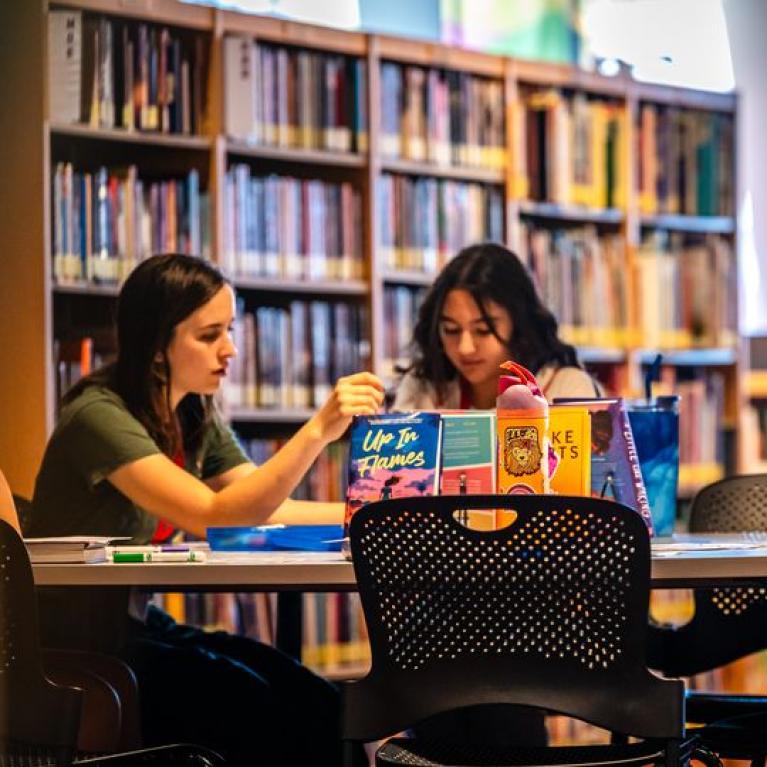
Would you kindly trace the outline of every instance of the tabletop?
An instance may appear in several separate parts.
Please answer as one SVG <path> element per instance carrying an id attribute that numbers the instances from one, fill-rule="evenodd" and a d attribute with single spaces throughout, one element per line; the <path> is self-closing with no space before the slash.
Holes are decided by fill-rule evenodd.
<path id="1" fill-rule="evenodd" d="M 280 552 L 256 552 L 250 553 L 212 552 L 205 563 L 162 562 L 134 564 L 38 564 L 33 567 L 36 586 L 144 586 L 159 590 L 346 591 L 356 590 L 353 567 L 340 553 Z M 767 541 L 755 541 L 743 536 L 685 536 L 653 542 L 651 578 L 654 588 L 689 587 L 763 581 L 767 579 Z"/>

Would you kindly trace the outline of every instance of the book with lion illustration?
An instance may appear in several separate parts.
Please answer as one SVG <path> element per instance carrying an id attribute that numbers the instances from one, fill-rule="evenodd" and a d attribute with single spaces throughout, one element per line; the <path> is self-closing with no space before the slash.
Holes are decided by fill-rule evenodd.
<path id="1" fill-rule="evenodd" d="M 354 416 L 350 438 L 349 479 L 347 492 L 345 524 L 347 527 L 353 513 L 363 505 L 374 501 L 402 497 L 432 495 L 438 493 L 441 420 L 438 413 L 417 412 L 408 414 L 385 414 L 373 416 Z"/>

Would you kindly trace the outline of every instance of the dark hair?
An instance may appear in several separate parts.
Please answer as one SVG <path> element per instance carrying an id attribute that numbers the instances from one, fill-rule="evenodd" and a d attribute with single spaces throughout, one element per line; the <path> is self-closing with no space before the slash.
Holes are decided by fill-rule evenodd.
<path id="1" fill-rule="evenodd" d="M 89 386 L 100 385 L 111 389 L 120 396 L 133 416 L 143 425 L 165 454 L 173 457 L 182 446 L 188 453 L 197 454 L 205 426 L 215 415 L 212 397 L 190 394 L 183 399 L 174 415 L 170 403 L 170 367 L 165 354 L 177 325 L 213 298 L 228 281 L 217 269 L 202 259 L 181 254 L 171 253 L 151 257 L 139 264 L 130 275 L 120 291 L 117 308 L 117 357 L 115 361 L 82 380 L 65 396 L 64 402 L 71 402 Z"/>
<path id="2" fill-rule="evenodd" d="M 464 290 L 472 296 L 489 328 L 499 341 L 508 347 L 510 357 L 535 373 L 547 363 L 580 367 L 575 349 L 559 339 L 557 322 L 554 316 L 541 302 L 528 270 L 514 253 L 499 244 L 482 243 L 467 247 L 458 253 L 443 269 L 427 293 L 420 307 L 413 335 L 414 361 L 410 368 L 416 377 L 431 382 L 440 397 L 444 397 L 446 384 L 456 377 L 456 370 L 445 353 L 439 331 L 440 319 L 447 294 L 453 290 Z M 489 300 L 508 310 L 512 323 L 512 338 L 501 338 L 486 312 Z"/>

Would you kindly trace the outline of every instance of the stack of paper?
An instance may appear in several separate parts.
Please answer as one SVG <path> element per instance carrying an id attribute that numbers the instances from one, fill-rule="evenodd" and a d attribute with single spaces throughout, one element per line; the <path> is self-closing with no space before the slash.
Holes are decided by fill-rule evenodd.
<path id="1" fill-rule="evenodd" d="M 93 563 L 106 561 L 107 555 L 107 545 L 116 540 L 126 540 L 112 537 L 86 536 L 61 536 L 59 537 L 25 538 L 24 541 L 32 564 L 55 563 Z"/>

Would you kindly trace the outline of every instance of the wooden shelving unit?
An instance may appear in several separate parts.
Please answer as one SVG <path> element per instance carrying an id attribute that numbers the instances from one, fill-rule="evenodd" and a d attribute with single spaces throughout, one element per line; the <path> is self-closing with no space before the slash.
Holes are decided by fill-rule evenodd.
<path id="1" fill-rule="evenodd" d="M 624 223 L 626 213 L 616 208 L 597 209 L 582 206 L 568 205 L 561 205 L 554 203 L 529 201 L 525 200 L 518 203 L 519 215 L 556 221 L 563 221 L 605 225 L 620 225 Z"/>
<path id="2" fill-rule="evenodd" d="M 367 283 L 361 280 L 332 281 L 302 280 L 289 280 L 273 278 L 249 278 L 239 277 L 234 280 L 235 287 L 239 290 L 293 294 L 305 294 L 335 296 L 366 296 L 370 290 Z"/>
<path id="3" fill-rule="evenodd" d="M 310 409 L 293 409 L 289 410 L 265 408 L 259 409 L 232 408 L 226 413 L 233 423 L 274 424 L 300 425 L 310 418 L 315 412 Z"/>
<path id="4" fill-rule="evenodd" d="M 210 151 L 212 147 L 212 139 L 206 136 L 168 135 L 157 133 L 141 132 L 137 130 L 94 128 L 84 125 L 51 123 L 49 127 L 52 136 L 60 136 L 72 139 L 82 139 L 91 142 L 114 142 L 124 144 L 132 144 L 161 147 L 174 150 L 185 149 L 204 151 Z"/>
<path id="5" fill-rule="evenodd" d="M 368 159 L 361 154 L 302 149 L 287 149 L 276 147 L 253 145 L 242 141 L 228 140 L 226 144 L 226 148 L 229 155 L 235 157 L 245 157 L 263 160 L 269 160 L 289 163 L 346 168 L 364 168 Z"/>
<path id="6" fill-rule="evenodd" d="M 732 96 L 636 83 L 625 76 L 609 78 L 564 66 L 515 60 L 452 48 L 437 43 L 335 30 L 167 0 L 128 3 L 121 0 L 63 0 L 52 7 L 79 9 L 88 13 L 169 25 L 204 35 L 208 51 L 207 112 L 200 135 L 191 136 L 93 128 L 78 124 L 50 124 L 47 103 L 47 1 L 32 0 L 5 5 L 1 13 L 2 64 L 16 76 L 2 79 L 0 97 L 7 113 L 14 116 L 0 127 L 0 154 L 5 180 L 0 220 L 4 251 L 0 264 L 0 299 L 5 321 L 0 324 L 0 343 L 11 363 L 0 369 L 0 463 L 16 490 L 29 495 L 47 436 L 54 425 L 54 367 L 52 349 L 58 303 L 106 300 L 117 294 L 114 285 L 53 284 L 51 246 L 53 165 L 62 151 L 95 152 L 117 165 L 131 162 L 134 155 L 153 168 L 175 173 L 194 166 L 210 198 L 210 246 L 212 259 L 221 261 L 224 247 L 225 179 L 229 164 L 243 161 L 260 170 L 323 179 L 351 179 L 361 193 L 365 279 L 346 281 L 312 281 L 234 278 L 235 285 L 254 302 L 273 295 L 283 302 L 293 295 L 363 302 L 368 307 L 372 368 L 384 370 L 385 286 L 427 287 L 433 275 L 416 271 L 395 271 L 384 264 L 376 239 L 382 213 L 376 199 L 376 184 L 383 173 L 486 185 L 504 190 L 504 239 L 513 248 L 520 220 L 533 219 L 545 225 L 590 225 L 622 235 L 628 244 L 627 272 L 633 263 L 643 230 L 654 229 L 734 237 L 736 220 L 719 216 L 639 215 L 634 149 L 640 105 L 647 102 L 679 108 L 736 114 L 737 100 Z M 381 62 L 453 70 L 500 82 L 503 86 L 507 152 L 515 139 L 510 105 L 521 88 L 557 88 L 570 93 L 579 92 L 617 104 L 626 118 L 627 171 L 624 208 L 599 208 L 528 201 L 517 196 L 511 164 L 499 170 L 396 159 L 385 156 L 381 144 Z M 361 58 L 367 66 L 367 148 L 361 153 L 263 146 L 225 135 L 223 39 L 229 34 L 246 35 L 267 43 Z M 727 382 L 726 421 L 735 424 L 742 405 L 739 353 L 734 349 L 671 351 L 666 358 L 669 365 L 723 369 Z M 581 357 L 590 365 L 619 367 L 630 394 L 637 393 L 642 366 L 649 358 L 636 342 L 581 348 Z M 232 412 L 233 418 L 255 424 L 296 425 L 312 412 L 265 410 Z"/>
<path id="7" fill-rule="evenodd" d="M 490 169 L 444 165 L 387 158 L 381 160 L 381 169 L 388 172 L 409 175 L 414 175 L 471 182 L 498 184 L 502 184 L 504 180 L 504 172 Z"/>
<path id="8" fill-rule="evenodd" d="M 692 233 L 707 234 L 725 234 L 730 235 L 735 232 L 735 221 L 732 217 L 716 216 L 703 217 L 699 216 L 673 215 L 643 215 L 640 219 L 640 226 L 649 228 Z"/>

